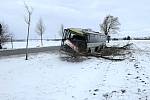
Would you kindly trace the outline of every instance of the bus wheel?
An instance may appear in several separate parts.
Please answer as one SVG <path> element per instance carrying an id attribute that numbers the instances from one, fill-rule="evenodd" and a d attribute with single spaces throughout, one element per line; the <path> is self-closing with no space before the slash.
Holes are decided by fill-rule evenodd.
<path id="1" fill-rule="evenodd" d="M 95 47 L 95 52 L 97 52 L 99 47 Z"/>

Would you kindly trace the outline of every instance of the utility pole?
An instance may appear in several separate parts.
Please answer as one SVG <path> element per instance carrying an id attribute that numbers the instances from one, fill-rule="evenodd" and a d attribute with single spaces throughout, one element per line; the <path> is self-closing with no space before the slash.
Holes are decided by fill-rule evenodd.
<path id="1" fill-rule="evenodd" d="M 11 40 L 12 50 L 13 48 L 13 39 L 11 35 Z"/>

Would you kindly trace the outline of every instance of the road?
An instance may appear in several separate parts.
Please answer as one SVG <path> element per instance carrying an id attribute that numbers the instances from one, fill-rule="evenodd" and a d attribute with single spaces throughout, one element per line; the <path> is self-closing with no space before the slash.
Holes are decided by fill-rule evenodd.
<path id="1" fill-rule="evenodd" d="M 29 53 L 33 53 L 46 52 L 55 52 L 59 50 L 60 46 L 51 46 L 47 47 L 35 48 L 29 48 L 28 51 Z M 19 49 L 9 50 L 1 50 L 0 53 L 0 57 L 8 56 L 17 55 L 25 54 L 26 53 L 26 49 L 24 47 L 23 49 Z"/>

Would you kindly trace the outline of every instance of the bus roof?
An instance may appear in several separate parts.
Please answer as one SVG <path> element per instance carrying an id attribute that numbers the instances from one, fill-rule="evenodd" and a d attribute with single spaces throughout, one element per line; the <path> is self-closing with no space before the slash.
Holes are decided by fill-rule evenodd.
<path id="1" fill-rule="evenodd" d="M 90 30 L 92 29 L 88 29 L 76 28 L 69 28 L 67 29 L 73 33 L 71 34 L 75 34 L 78 35 L 83 36 L 87 34 L 101 34 L 101 33 Z"/>

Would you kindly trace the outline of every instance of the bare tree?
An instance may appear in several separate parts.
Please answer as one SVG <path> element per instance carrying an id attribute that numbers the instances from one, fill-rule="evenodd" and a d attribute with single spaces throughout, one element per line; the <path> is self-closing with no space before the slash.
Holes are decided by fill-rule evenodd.
<path id="1" fill-rule="evenodd" d="M 42 18 L 40 18 L 36 26 L 36 31 L 39 36 L 40 34 L 41 42 L 41 46 L 43 46 L 43 40 L 42 42 L 43 38 L 43 35 L 45 31 L 45 26 L 43 22 Z"/>
<path id="2" fill-rule="evenodd" d="M 2 49 L 2 45 L 3 45 L 10 40 L 10 34 L 8 29 L 8 25 L 0 22 L 0 49 Z"/>
<path id="3" fill-rule="evenodd" d="M 33 9 L 30 5 L 29 7 L 26 3 L 24 3 L 26 11 L 27 11 L 27 13 L 25 17 L 25 21 L 26 23 L 28 28 L 27 29 L 27 37 L 26 42 L 27 40 L 26 47 L 26 58 L 24 59 L 28 60 L 28 43 L 30 31 L 31 20 L 31 16 L 33 11 Z"/>
<path id="4" fill-rule="evenodd" d="M 106 35 L 107 35 L 108 42 L 109 42 L 110 36 L 109 35 L 113 33 L 117 33 L 120 28 L 120 26 L 119 28 L 120 24 L 118 18 L 119 17 L 115 17 L 113 16 L 109 15 L 105 17 L 103 22 L 104 23 L 100 24 L 101 31 Z"/>

